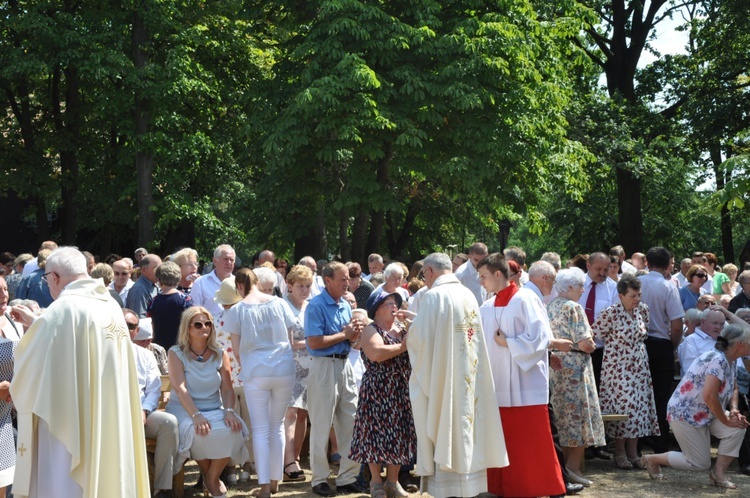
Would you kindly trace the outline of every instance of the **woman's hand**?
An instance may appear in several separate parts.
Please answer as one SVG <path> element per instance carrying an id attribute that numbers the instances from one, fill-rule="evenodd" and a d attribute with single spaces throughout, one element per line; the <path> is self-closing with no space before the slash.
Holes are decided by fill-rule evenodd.
<path id="1" fill-rule="evenodd" d="M 740 413 L 737 409 L 731 410 L 728 418 L 728 422 L 726 425 L 730 427 L 746 428 L 750 425 L 746 417 Z"/>
<path id="2" fill-rule="evenodd" d="M 193 421 L 195 429 L 196 435 L 203 436 L 209 436 L 211 429 L 211 424 L 202 414 L 198 414 L 193 417 Z"/>
<path id="3" fill-rule="evenodd" d="M 242 429 L 242 425 L 240 421 L 235 412 L 231 411 L 225 411 L 225 415 L 224 419 L 227 426 L 234 432 L 238 432 Z"/>
<path id="4" fill-rule="evenodd" d="M 10 387 L 10 381 L 2 381 L 0 384 L 0 400 L 1 400 L 7 403 L 11 403 L 12 401 L 11 396 L 9 391 Z"/>

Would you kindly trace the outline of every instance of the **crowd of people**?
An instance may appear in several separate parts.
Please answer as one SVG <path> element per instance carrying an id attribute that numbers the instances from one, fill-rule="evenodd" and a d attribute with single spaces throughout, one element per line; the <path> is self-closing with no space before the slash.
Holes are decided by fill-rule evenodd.
<path id="1" fill-rule="evenodd" d="M 359 262 L 317 261 L 308 255 L 294 265 L 264 249 L 243 266 L 231 245 L 219 245 L 205 265 L 189 247 L 162 257 L 137 248 L 132 258 L 110 255 L 100 261 L 91 254 L 47 241 L 34 256 L 0 253 L 0 498 L 11 483 L 16 497 L 170 496 L 174 477 L 188 459 L 197 461 L 206 495 L 224 497 L 228 486 L 248 481 L 254 468 L 259 486 L 253 495 L 268 498 L 284 483 L 307 480 L 301 461 L 303 442 L 309 436 L 310 485 L 314 494 L 368 493 L 374 498 L 405 498 L 418 490 L 436 497 L 473 496 L 485 492 L 508 497 L 560 496 L 579 493 L 592 484 L 581 465 L 585 458 L 611 459 L 616 469 L 643 469 L 652 480 L 666 480 L 662 467 L 709 472 L 709 483 L 724 489 L 737 488 L 726 473 L 736 457 L 742 473 L 750 475 L 750 445 L 746 432 L 750 377 L 742 360 L 750 355 L 750 271 L 728 263 L 722 269 L 712 253 L 695 252 L 675 269 L 675 254 L 660 246 L 627 258 L 622 247 L 576 256 L 564 263 L 557 253 L 546 253 L 531 265 L 519 246 L 492 253 L 479 241 L 460 254 L 431 253 L 411 266 L 370 254 L 366 274 Z M 146 468 L 145 438 L 155 440 L 153 479 Z M 711 469 L 711 435 L 719 440 L 717 461 Z M 329 480 L 331 465 L 337 466 L 334 491 Z M 163 379 L 168 377 L 171 392 L 161 393 Z"/>

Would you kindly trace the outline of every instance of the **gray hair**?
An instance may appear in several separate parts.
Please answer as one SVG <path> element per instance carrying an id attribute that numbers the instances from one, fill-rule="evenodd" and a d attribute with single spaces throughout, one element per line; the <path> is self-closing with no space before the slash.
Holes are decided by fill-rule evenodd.
<path id="1" fill-rule="evenodd" d="M 382 256 L 376 253 L 373 253 L 368 256 L 368 263 L 374 263 L 376 262 L 383 263 L 383 259 Z"/>
<path id="2" fill-rule="evenodd" d="M 400 264 L 396 262 L 391 262 L 385 269 L 383 273 L 386 280 L 395 274 L 399 274 L 402 278 L 404 275 L 404 271 Z"/>
<path id="3" fill-rule="evenodd" d="M 722 312 L 715 309 L 711 309 L 711 307 L 709 307 L 707 308 L 701 312 L 701 319 L 700 317 L 701 322 L 707 319 L 708 319 L 709 315 L 714 312 L 717 313 L 721 314 L 723 318 L 724 314 Z"/>
<path id="4" fill-rule="evenodd" d="M 561 258 L 559 254 L 554 252 L 545 252 L 540 259 L 549 263 L 553 266 L 556 271 L 559 271 L 561 267 Z"/>
<path id="5" fill-rule="evenodd" d="M 265 267 L 259 267 L 252 270 L 257 277 L 260 283 L 267 284 L 271 283 L 275 286 L 277 281 L 274 271 L 269 268 Z"/>
<path id="6" fill-rule="evenodd" d="M 716 343 L 715 348 L 720 351 L 725 351 L 735 343 L 739 343 L 750 344 L 750 328 L 744 327 L 738 325 L 730 324 L 723 329 L 720 335 L 720 339 Z"/>
<path id="7" fill-rule="evenodd" d="M 533 263 L 529 268 L 528 273 L 530 277 L 543 277 L 548 276 L 554 278 L 556 274 L 556 271 L 553 265 L 549 262 L 540 260 Z"/>
<path id="8" fill-rule="evenodd" d="M 423 268 L 426 267 L 430 267 L 436 270 L 443 270 L 452 271 L 452 262 L 449 256 L 444 253 L 440 253 L 436 252 L 428 255 L 424 260 Z"/>
<path id="9" fill-rule="evenodd" d="M 743 316 L 750 315 L 750 308 L 740 308 L 735 311 L 735 315 L 740 318 L 744 320 Z"/>
<path id="10" fill-rule="evenodd" d="M 46 270 L 54 271 L 62 277 L 71 277 L 83 275 L 88 275 L 87 268 L 87 261 L 85 257 L 76 247 L 66 246 L 57 249 L 51 252 L 46 261 Z"/>
<path id="11" fill-rule="evenodd" d="M 517 246 L 509 246 L 502 252 L 506 259 L 512 260 L 518 263 L 522 267 L 525 265 L 526 255 L 525 251 L 521 248 Z"/>
<path id="12" fill-rule="evenodd" d="M 214 252 L 213 257 L 215 259 L 220 259 L 223 252 L 224 253 L 235 253 L 234 249 L 229 245 L 227 244 L 224 244 L 217 246 Z"/>
<path id="13" fill-rule="evenodd" d="M 554 288 L 559 294 L 566 293 L 572 288 L 577 285 L 584 285 L 585 281 L 585 273 L 580 269 L 574 266 L 573 268 L 560 270 L 557 274 Z"/>
<path id="14" fill-rule="evenodd" d="M 699 325 L 702 320 L 703 312 L 695 308 L 691 308 L 686 310 L 684 320 L 686 323 L 690 323 L 695 325 Z"/>

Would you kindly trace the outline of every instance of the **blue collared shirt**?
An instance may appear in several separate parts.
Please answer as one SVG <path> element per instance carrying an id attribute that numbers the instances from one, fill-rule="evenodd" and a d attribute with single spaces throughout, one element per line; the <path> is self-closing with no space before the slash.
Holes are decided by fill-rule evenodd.
<path id="1" fill-rule="evenodd" d="M 306 308 L 304 321 L 305 337 L 325 336 L 339 333 L 351 322 L 352 316 L 351 305 L 341 298 L 336 302 L 328 292 L 325 290 L 310 300 Z M 326 348 L 312 350 L 308 344 L 307 348 L 311 355 L 319 357 L 335 354 L 346 354 L 351 350 L 349 341 L 345 340 Z"/>

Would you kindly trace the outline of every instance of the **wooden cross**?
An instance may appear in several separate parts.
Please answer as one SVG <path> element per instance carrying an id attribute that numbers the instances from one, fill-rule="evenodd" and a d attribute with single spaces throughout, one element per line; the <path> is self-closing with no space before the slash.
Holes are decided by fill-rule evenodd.
<path id="1" fill-rule="evenodd" d="M 21 456 L 22 458 L 23 456 L 25 451 L 27 451 L 22 442 L 22 444 L 18 447 L 18 451 Z"/>

